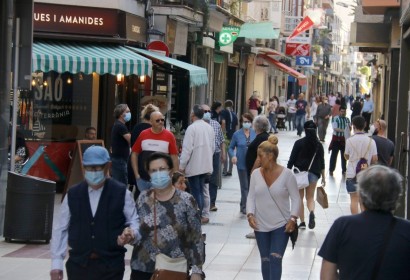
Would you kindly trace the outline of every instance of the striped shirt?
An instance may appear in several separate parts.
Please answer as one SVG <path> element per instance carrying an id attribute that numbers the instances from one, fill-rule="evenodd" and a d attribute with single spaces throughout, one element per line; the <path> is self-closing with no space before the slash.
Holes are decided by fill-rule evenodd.
<path id="1" fill-rule="evenodd" d="M 332 125 L 335 130 L 335 128 L 342 129 L 343 131 L 343 132 L 338 132 L 340 131 L 333 130 L 333 135 L 340 137 L 344 137 L 344 130 L 346 129 L 346 127 L 350 126 L 350 120 L 346 117 L 345 117 L 338 116 L 333 118 Z"/>
<path id="2" fill-rule="evenodd" d="M 215 134 L 215 153 L 220 152 L 221 152 L 221 146 L 225 141 L 220 124 L 216 121 L 211 119 L 209 123 L 213 129 L 213 130 Z"/>

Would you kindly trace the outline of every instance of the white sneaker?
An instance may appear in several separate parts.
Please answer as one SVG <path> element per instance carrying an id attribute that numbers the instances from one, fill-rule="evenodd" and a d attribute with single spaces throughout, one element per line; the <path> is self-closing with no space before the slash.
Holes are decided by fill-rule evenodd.
<path id="1" fill-rule="evenodd" d="M 247 234 L 246 235 L 245 237 L 249 239 L 255 239 L 255 234 L 256 233 L 252 232 Z"/>

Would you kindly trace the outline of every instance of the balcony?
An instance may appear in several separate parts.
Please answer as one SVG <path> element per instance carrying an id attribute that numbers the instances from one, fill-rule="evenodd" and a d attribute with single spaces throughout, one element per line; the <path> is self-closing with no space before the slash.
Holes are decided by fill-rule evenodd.
<path id="1" fill-rule="evenodd" d="M 363 13 L 365 14 L 372 15 L 381 15 L 385 14 L 386 10 L 394 8 L 400 9 L 400 0 L 361 0 L 362 4 Z"/>
<path id="2" fill-rule="evenodd" d="M 325 9 L 333 9 L 334 7 L 334 1 L 332 0 L 323 0 L 322 3 L 322 8 Z M 371 1 L 373 0 L 369 0 Z"/>

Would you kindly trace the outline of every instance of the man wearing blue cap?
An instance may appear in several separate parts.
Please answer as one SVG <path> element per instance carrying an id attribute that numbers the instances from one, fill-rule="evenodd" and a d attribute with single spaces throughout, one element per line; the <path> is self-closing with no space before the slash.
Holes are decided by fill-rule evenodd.
<path id="1" fill-rule="evenodd" d="M 70 188 L 61 205 L 59 223 L 53 230 L 51 250 L 52 265 L 50 275 L 52 280 L 63 279 L 63 264 L 68 244 L 70 248 L 68 261 L 66 265 L 68 280 L 122 280 L 125 266 L 124 259 L 126 250 L 123 246 L 128 243 L 135 243 L 140 239 L 139 228 L 139 220 L 131 193 L 127 189 L 125 185 L 107 176 L 111 165 L 110 158 L 107 150 L 100 146 L 91 146 L 83 153 L 84 181 Z"/>

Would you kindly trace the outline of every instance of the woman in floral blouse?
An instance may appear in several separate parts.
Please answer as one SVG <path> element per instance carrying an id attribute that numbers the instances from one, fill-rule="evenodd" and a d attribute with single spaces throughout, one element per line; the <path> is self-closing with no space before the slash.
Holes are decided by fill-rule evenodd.
<path id="1" fill-rule="evenodd" d="M 146 168 L 151 178 L 152 188 L 141 193 L 137 201 L 137 211 L 140 218 L 140 229 L 141 239 L 135 246 L 132 254 L 131 263 L 132 272 L 131 275 L 131 280 L 149 280 L 155 269 L 155 259 L 157 254 L 161 253 L 173 258 L 184 257 L 188 260 L 188 264 L 192 269 L 191 280 L 198 280 L 202 279 L 202 267 L 204 260 L 204 245 L 202 240 L 202 236 L 200 218 L 197 205 L 194 198 L 188 193 L 175 188 L 172 184 L 171 179 L 173 164 L 171 157 L 169 155 L 157 152 L 152 154 L 146 162 Z M 156 227 L 156 244 L 154 241 L 154 222 Z M 156 219 L 154 220 L 154 207 L 156 214 Z"/>

